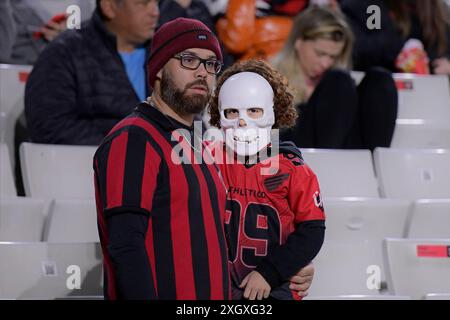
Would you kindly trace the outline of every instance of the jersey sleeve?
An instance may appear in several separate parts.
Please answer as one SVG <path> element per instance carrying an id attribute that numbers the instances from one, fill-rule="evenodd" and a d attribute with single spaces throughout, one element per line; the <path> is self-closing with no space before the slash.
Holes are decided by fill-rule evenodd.
<path id="1" fill-rule="evenodd" d="M 103 211 L 106 217 L 110 215 L 122 213 L 134 213 L 143 214 L 149 216 L 151 212 L 152 208 L 153 195 L 157 185 L 159 169 L 161 159 L 156 149 L 150 142 L 146 133 L 143 129 L 131 126 L 111 136 L 109 141 L 103 144 L 102 148 L 96 153 L 97 175 L 100 195 L 102 200 Z"/>
<path id="2" fill-rule="evenodd" d="M 313 171 L 304 163 L 301 165 L 295 166 L 293 175 L 291 177 L 288 193 L 288 201 L 291 209 L 295 216 L 295 222 L 296 224 L 307 221 L 314 220 L 325 220 L 325 214 L 320 192 L 320 188 L 317 177 Z"/>

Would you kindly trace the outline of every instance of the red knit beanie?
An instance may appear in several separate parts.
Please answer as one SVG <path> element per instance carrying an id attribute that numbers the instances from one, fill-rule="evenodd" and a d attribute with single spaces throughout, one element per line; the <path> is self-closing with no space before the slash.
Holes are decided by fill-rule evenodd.
<path id="1" fill-rule="evenodd" d="M 162 25 L 153 36 L 149 58 L 147 63 L 148 83 L 153 88 L 157 73 L 167 62 L 171 58 L 178 53 L 190 48 L 199 48 L 208 49 L 214 52 L 219 60 L 223 60 L 219 43 L 216 37 L 207 26 L 198 20 L 185 18 L 177 18 Z"/>

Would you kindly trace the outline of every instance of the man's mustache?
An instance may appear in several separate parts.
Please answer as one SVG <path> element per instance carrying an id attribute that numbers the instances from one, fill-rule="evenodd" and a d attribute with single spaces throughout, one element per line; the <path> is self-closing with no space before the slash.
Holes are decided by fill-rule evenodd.
<path id="1" fill-rule="evenodd" d="M 208 84 L 205 80 L 200 79 L 186 85 L 185 90 L 186 90 L 194 86 L 203 86 L 208 90 L 206 91 L 210 92 Z"/>

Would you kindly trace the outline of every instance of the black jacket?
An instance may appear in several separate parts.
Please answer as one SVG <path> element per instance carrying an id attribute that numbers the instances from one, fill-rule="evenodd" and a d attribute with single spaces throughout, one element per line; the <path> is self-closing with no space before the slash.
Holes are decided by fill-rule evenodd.
<path id="1" fill-rule="evenodd" d="M 88 22 L 78 30 L 70 30 L 63 33 L 56 39 L 50 43 L 39 57 L 27 82 L 25 96 L 25 112 L 31 140 L 39 143 L 90 145 L 97 145 L 116 123 L 130 113 L 139 100 L 127 76 L 125 67 L 116 48 L 116 38 L 106 28 L 97 10 Z"/>

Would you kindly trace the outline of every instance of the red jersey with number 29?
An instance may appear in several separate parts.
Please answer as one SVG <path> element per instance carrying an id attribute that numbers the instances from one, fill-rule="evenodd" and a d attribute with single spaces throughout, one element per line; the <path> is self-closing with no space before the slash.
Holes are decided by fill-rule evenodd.
<path id="1" fill-rule="evenodd" d="M 300 158 L 292 154 L 280 154 L 250 166 L 240 163 L 228 164 L 224 163 L 218 164 L 228 190 L 225 224 L 225 228 L 229 252 L 229 259 L 233 293 L 233 299 L 241 297 L 244 290 L 238 288 L 245 276 L 253 270 L 261 259 L 270 253 L 272 249 L 285 243 L 288 236 L 295 230 L 296 224 L 311 220 L 326 220 L 320 196 L 320 190 L 316 175 Z M 298 297 L 285 286 L 278 288 L 272 288 L 271 296 L 283 299 L 292 299 Z M 268 174 L 269 163 L 273 166 L 272 173 Z"/>

